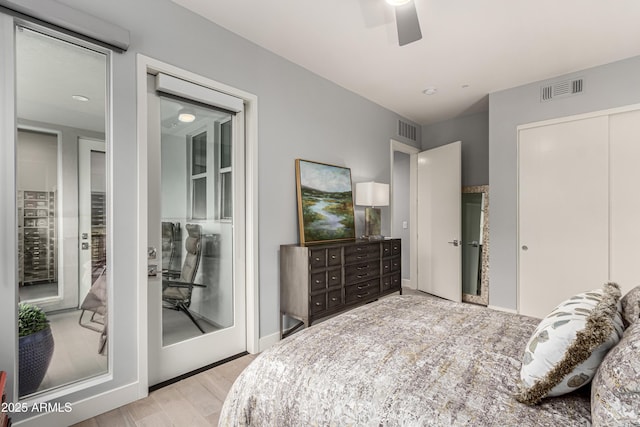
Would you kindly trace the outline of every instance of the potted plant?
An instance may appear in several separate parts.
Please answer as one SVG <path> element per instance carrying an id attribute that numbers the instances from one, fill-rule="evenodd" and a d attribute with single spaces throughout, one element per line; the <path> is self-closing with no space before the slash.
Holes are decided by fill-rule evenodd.
<path id="1" fill-rule="evenodd" d="M 53 354 L 54 346 L 54 342 L 49 323 L 45 313 L 41 308 L 32 304 L 24 303 L 19 303 L 18 312 L 19 346 L 19 395 L 24 396 L 32 393 L 36 391 L 40 385 L 47 371 Z"/>

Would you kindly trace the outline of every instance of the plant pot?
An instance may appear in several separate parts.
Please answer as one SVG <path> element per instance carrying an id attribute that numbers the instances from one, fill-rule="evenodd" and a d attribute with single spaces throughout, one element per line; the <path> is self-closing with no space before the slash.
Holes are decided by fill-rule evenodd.
<path id="1" fill-rule="evenodd" d="M 54 349 L 54 342 L 50 327 L 47 328 L 33 334 L 19 338 L 19 396 L 21 397 L 32 393 L 36 391 L 40 385 L 45 375 L 50 364 Z"/>

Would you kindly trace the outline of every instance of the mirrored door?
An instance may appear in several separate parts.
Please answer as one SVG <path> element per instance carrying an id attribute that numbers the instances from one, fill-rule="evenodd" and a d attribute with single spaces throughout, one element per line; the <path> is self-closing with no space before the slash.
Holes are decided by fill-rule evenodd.
<path id="1" fill-rule="evenodd" d="M 26 23 L 15 27 L 17 132 L 16 153 L 16 212 L 18 220 L 18 272 L 19 320 L 18 381 L 20 398 L 27 398 L 83 380 L 108 373 L 108 262 L 106 249 L 102 254 L 102 268 L 99 274 L 85 276 L 83 254 L 91 249 L 79 228 L 86 215 L 84 188 L 100 186 L 104 208 L 101 219 L 103 247 L 108 246 L 107 205 L 109 199 L 107 157 L 107 98 L 109 58 L 107 51 L 100 51 L 68 36 Z M 83 156 L 91 142 L 99 144 L 101 152 L 92 158 Z M 96 218 L 89 214 L 88 221 L 93 222 Z"/>

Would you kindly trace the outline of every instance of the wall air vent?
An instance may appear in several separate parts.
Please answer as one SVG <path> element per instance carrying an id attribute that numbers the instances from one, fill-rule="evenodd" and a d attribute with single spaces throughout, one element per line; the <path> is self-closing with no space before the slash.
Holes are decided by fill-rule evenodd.
<path id="1" fill-rule="evenodd" d="M 543 86 L 542 86 L 540 91 L 541 101 L 549 101 L 557 98 L 575 95 L 583 92 L 584 87 L 582 78 L 578 78 L 574 79 L 566 80 Z"/>
<path id="2" fill-rule="evenodd" d="M 417 130 L 415 126 L 401 120 L 398 120 L 398 135 L 413 141 L 417 141 Z"/>

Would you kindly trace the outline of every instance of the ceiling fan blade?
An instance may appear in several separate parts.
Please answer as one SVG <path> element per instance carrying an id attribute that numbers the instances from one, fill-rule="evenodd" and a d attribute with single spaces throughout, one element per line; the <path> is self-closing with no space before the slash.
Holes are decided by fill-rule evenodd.
<path id="1" fill-rule="evenodd" d="M 419 23 L 414 1 L 410 1 L 409 3 L 395 8 L 396 17 L 396 21 L 399 43 L 400 47 L 405 45 L 421 39 L 422 35 Z"/>

